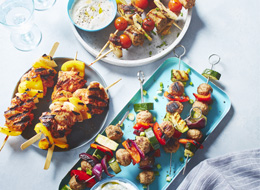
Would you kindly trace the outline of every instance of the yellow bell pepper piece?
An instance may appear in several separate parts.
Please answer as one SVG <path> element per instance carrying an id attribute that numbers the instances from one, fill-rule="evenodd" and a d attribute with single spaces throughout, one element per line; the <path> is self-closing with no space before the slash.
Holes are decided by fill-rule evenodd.
<path id="1" fill-rule="evenodd" d="M 69 148 L 69 145 L 68 144 L 56 139 L 54 139 L 54 142 L 55 146 L 56 146 L 60 148 L 65 149 Z"/>
<path id="2" fill-rule="evenodd" d="M 43 98 L 43 84 L 41 79 L 39 75 L 37 77 L 33 79 L 28 81 L 24 81 L 20 83 L 18 87 L 18 91 L 19 93 L 23 93 L 26 92 L 30 97 L 34 97 L 35 95 L 39 98 Z"/>
<path id="3" fill-rule="evenodd" d="M 13 131 L 6 127 L 0 127 L 0 133 L 2 133 L 9 136 L 18 136 L 22 134 L 22 131 Z"/>
<path id="4" fill-rule="evenodd" d="M 45 150 L 49 148 L 50 146 L 50 145 L 49 141 L 45 138 L 43 139 L 42 139 L 39 141 L 38 146 L 40 149 L 44 149 Z"/>
<path id="5" fill-rule="evenodd" d="M 52 101 L 52 103 L 57 102 L 65 102 L 69 101 L 69 99 L 65 97 L 60 97 L 62 98 L 58 98 Z"/>
<path id="6" fill-rule="evenodd" d="M 68 61 L 63 64 L 61 68 L 62 71 L 73 71 L 71 70 L 79 72 L 79 76 L 84 77 L 85 73 L 85 63 L 81 61 L 73 60 L 69 61 Z"/>
<path id="7" fill-rule="evenodd" d="M 89 111 L 88 107 L 79 99 L 75 97 L 71 97 L 70 99 L 69 97 L 69 101 L 79 110 L 82 115 L 84 120 L 87 119 L 89 119 L 93 116 L 87 111 Z"/>
<path id="8" fill-rule="evenodd" d="M 37 123 L 34 129 L 36 133 L 41 133 L 39 132 L 43 133 L 46 138 L 48 138 L 49 141 L 52 145 L 54 142 L 53 138 L 52 136 L 50 132 L 51 131 L 47 131 L 49 130 L 41 123 Z"/>

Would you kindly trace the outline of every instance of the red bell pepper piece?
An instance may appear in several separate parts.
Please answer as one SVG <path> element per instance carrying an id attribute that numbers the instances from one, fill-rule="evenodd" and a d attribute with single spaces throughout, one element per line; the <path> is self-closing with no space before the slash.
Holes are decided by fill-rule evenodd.
<path id="1" fill-rule="evenodd" d="M 85 172 L 81 170 L 71 170 L 70 174 L 72 175 L 70 176 L 74 176 L 75 174 L 76 179 L 79 180 L 79 181 L 85 183 L 83 182 L 87 181 L 86 184 L 87 187 L 89 188 L 93 187 L 96 183 L 96 180 L 94 178 L 90 179 L 92 176 L 89 175 Z"/>
<path id="2" fill-rule="evenodd" d="M 107 155 L 107 160 L 109 160 L 113 157 L 113 153 L 112 150 L 111 150 L 108 148 L 104 146 L 93 143 L 89 146 L 94 149 L 98 149 L 103 152 Z"/>
<path id="3" fill-rule="evenodd" d="M 170 93 L 166 91 L 165 90 L 164 95 L 168 100 L 173 101 L 185 102 L 189 101 L 189 97 L 187 96 L 176 96 L 169 94 Z"/>
<path id="4" fill-rule="evenodd" d="M 198 101 L 209 102 L 211 101 L 211 93 L 210 93 L 207 95 L 206 96 L 204 95 L 197 94 L 193 93 L 193 94 Z"/>
<path id="5" fill-rule="evenodd" d="M 154 125 L 153 130 L 156 137 L 158 141 L 161 145 L 165 145 L 166 143 L 166 141 L 163 137 L 162 139 L 162 135 L 163 135 L 158 123 L 156 122 Z"/>
<path id="6" fill-rule="evenodd" d="M 132 127 L 135 129 L 140 130 L 141 128 L 145 129 L 149 129 L 148 128 L 153 126 L 155 124 L 151 123 L 137 123 Z"/>
<path id="7" fill-rule="evenodd" d="M 197 148 L 202 149 L 203 149 L 203 145 L 194 140 L 190 139 L 179 139 L 179 143 L 183 144 L 187 144 L 185 143 L 189 142 L 196 146 Z"/>
<path id="8" fill-rule="evenodd" d="M 124 147 L 130 154 L 133 161 L 133 165 L 135 165 L 135 164 L 140 162 L 141 158 L 141 157 L 138 151 L 134 146 L 130 146 L 129 141 L 127 140 L 125 140 L 122 144 Z"/>

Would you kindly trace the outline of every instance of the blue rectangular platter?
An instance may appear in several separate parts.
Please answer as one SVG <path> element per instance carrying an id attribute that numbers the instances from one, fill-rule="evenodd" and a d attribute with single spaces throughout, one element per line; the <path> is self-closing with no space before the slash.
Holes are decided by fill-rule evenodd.
<path id="1" fill-rule="evenodd" d="M 147 95 L 144 98 L 144 102 L 154 102 L 154 108 L 151 112 L 159 124 L 162 122 L 166 112 L 166 105 L 168 101 L 163 95 L 158 95 L 157 91 L 160 87 L 160 82 L 162 82 L 164 86 L 164 91 L 168 91 L 168 86 L 172 83 L 171 78 L 171 69 L 179 69 L 178 62 L 179 64 L 179 58 L 169 58 L 163 63 L 145 83 L 143 87 L 147 91 Z M 159 175 L 155 177 L 155 181 L 149 186 L 150 190 L 166 189 L 174 179 L 181 171 L 184 167 L 184 147 L 182 144 L 178 151 L 172 155 L 172 163 L 171 174 L 172 180 L 169 182 L 166 181 L 166 176 L 169 175 L 170 167 L 170 154 L 165 152 L 161 146 L 161 156 L 155 159 L 155 164 L 160 164 L 162 168 L 158 169 L 155 167 L 154 171 L 159 171 Z M 206 127 L 202 130 L 204 137 L 204 141 L 208 138 L 209 134 L 213 131 L 228 112 L 231 106 L 230 100 L 226 93 L 210 81 L 209 83 L 213 89 L 212 97 L 214 101 L 207 117 L 208 121 Z M 206 83 L 207 79 L 200 74 L 190 66 L 182 61 L 180 70 L 190 70 L 189 76 L 190 78 L 185 87 L 185 94 L 189 96 L 191 99 L 196 100 L 192 93 L 197 93 L 197 87 L 202 83 Z M 139 187 L 139 189 L 143 189 L 143 187 L 136 178 L 142 170 L 138 168 L 138 163 L 134 167 L 131 163 L 128 167 L 121 166 L 122 171 L 115 176 L 129 179 Z M 141 102 L 141 94 L 139 90 L 120 112 L 110 124 L 112 125 L 116 125 L 128 110 L 136 116 L 133 105 Z M 123 129 L 124 134 L 122 138 L 122 142 L 127 139 L 135 139 L 135 135 L 133 133 L 133 126 L 135 121 L 125 119 Z M 186 101 L 184 104 L 184 109 L 180 116 L 184 119 L 187 118 L 192 105 Z M 69 182 L 70 178 L 69 171 L 60 183 L 59 189 Z M 71 168 L 74 169 L 80 168 L 80 160 Z M 94 150 L 90 148 L 86 152 L 92 154 Z M 159 99 L 157 100 L 153 99 L 155 95 Z M 104 173 L 103 178 L 108 178 Z M 120 144 L 119 149 L 123 146 Z M 189 85 L 191 81 L 193 85 Z M 109 171 L 113 174 L 112 170 Z M 105 134 L 104 130 L 102 134 Z"/>

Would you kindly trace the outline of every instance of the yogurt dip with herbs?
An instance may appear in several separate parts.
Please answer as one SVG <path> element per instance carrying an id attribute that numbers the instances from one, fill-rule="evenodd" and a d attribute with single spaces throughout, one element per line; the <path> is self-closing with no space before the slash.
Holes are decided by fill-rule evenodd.
<path id="1" fill-rule="evenodd" d="M 100 185 L 96 188 L 94 189 L 97 190 L 136 190 L 136 188 L 131 185 L 132 184 L 127 183 L 117 180 L 112 180 L 114 181 L 107 182 Z"/>
<path id="2" fill-rule="evenodd" d="M 115 8 L 112 2 L 108 0 L 77 0 L 74 5 L 71 12 L 71 16 L 73 21 L 80 27 L 84 29 L 93 30 L 101 28 L 109 24 L 114 17 L 114 10 Z"/>

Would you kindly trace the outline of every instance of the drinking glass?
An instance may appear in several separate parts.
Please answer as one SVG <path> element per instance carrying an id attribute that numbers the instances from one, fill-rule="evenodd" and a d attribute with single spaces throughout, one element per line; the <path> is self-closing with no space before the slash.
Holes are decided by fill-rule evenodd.
<path id="1" fill-rule="evenodd" d="M 34 0 L 35 8 L 35 9 L 39 11 L 43 11 L 48 9 L 53 6 L 56 1 L 57 0 Z"/>
<path id="2" fill-rule="evenodd" d="M 24 51 L 28 51 L 33 49 L 38 46 L 41 41 L 42 37 L 41 31 L 39 29 L 33 22 L 34 5 L 34 1 L 32 0 L 0 0 L 0 23 L 2 24 L 11 31 L 11 33 L 10 38 L 14 46 L 18 49 Z"/>

